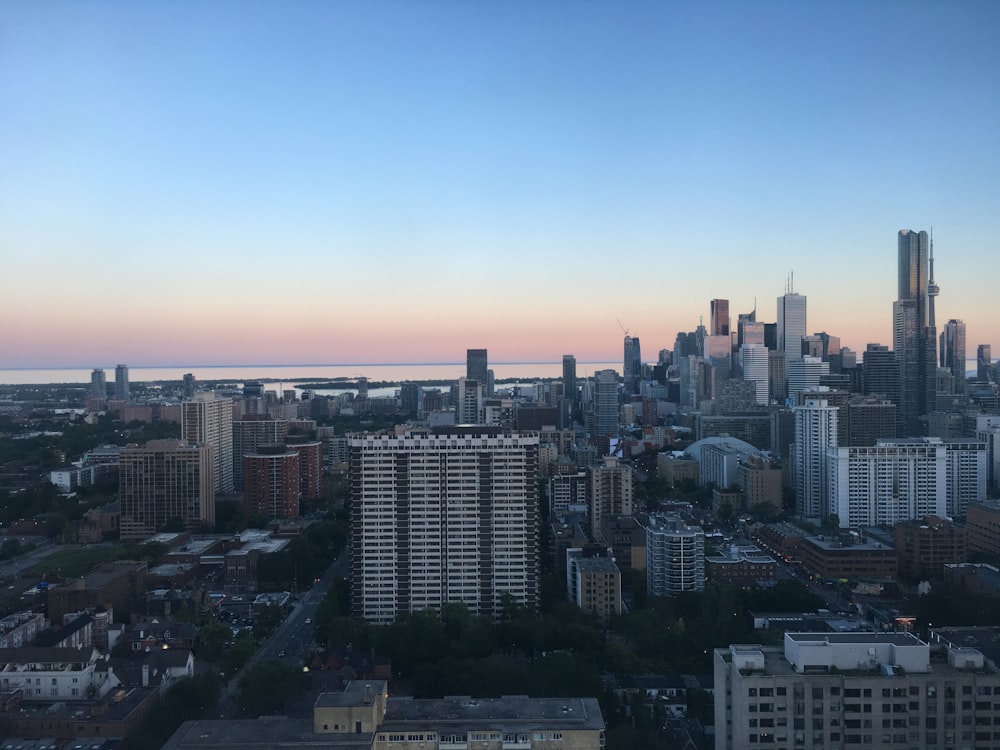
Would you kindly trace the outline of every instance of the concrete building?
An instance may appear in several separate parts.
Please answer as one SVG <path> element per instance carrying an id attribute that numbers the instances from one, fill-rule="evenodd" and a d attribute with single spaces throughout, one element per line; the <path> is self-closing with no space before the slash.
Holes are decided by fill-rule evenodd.
<path id="1" fill-rule="evenodd" d="M 608 622 L 612 616 L 622 614 L 622 596 L 621 573 L 614 560 L 606 555 L 587 555 L 585 550 L 571 549 L 567 553 L 567 598 L 583 610 L 595 616 L 603 623 Z"/>
<path id="2" fill-rule="evenodd" d="M 459 378 L 456 389 L 455 422 L 460 425 L 475 425 L 484 423 L 484 381 L 477 381 L 466 378 Z"/>
<path id="3" fill-rule="evenodd" d="M 763 583 L 773 582 L 777 574 L 777 562 L 754 545 L 734 545 L 715 556 L 705 556 L 705 568 L 708 581 L 744 588 L 752 588 Z"/>
<path id="4" fill-rule="evenodd" d="M 193 445 L 177 440 L 148 441 L 145 446 L 129 445 L 121 450 L 119 475 L 120 533 L 122 539 L 149 537 L 172 523 L 181 523 L 188 531 L 201 531 L 215 524 L 215 507 L 214 456 L 211 447 L 204 445 Z"/>
<path id="5" fill-rule="evenodd" d="M 648 520 L 646 532 L 647 593 L 652 596 L 670 596 L 686 591 L 703 591 L 705 582 L 704 535 L 702 528 L 685 524 L 678 514 L 651 514 Z"/>
<path id="6" fill-rule="evenodd" d="M 607 516 L 633 515 L 633 474 L 630 466 L 620 463 L 618 459 L 613 457 L 606 457 L 602 466 L 587 467 L 587 500 L 591 533 L 596 540 L 602 540 L 603 527 L 602 519 Z"/>
<path id="7" fill-rule="evenodd" d="M 104 369 L 94 369 L 91 374 L 91 378 L 90 395 L 95 398 L 100 399 L 107 399 L 107 395 L 106 375 Z"/>
<path id="8" fill-rule="evenodd" d="M 1000 502 L 994 501 L 987 501 L 968 504 L 966 511 L 966 523 L 968 551 L 972 553 L 980 553 L 1000 558 Z"/>
<path id="9" fill-rule="evenodd" d="M 787 361 L 787 381 L 788 385 L 787 398 L 796 399 L 797 394 L 807 391 L 815 391 L 821 386 L 821 377 L 829 375 L 829 363 L 816 357 L 802 356 Z"/>
<path id="10" fill-rule="evenodd" d="M 831 512 L 829 501 L 828 452 L 837 447 L 838 409 L 829 405 L 825 399 L 808 399 L 805 404 L 794 408 L 795 426 L 795 441 L 792 452 L 793 485 L 796 493 L 796 509 L 799 515 L 808 518 L 822 518 Z"/>
<path id="11" fill-rule="evenodd" d="M 131 400 L 130 395 L 130 390 L 128 366 L 125 364 L 117 364 L 115 370 L 115 377 L 114 398 L 127 403 Z"/>
<path id="12" fill-rule="evenodd" d="M 445 427 L 436 432 L 412 431 L 400 435 L 360 434 L 349 436 L 349 475 L 351 486 L 351 534 L 350 544 L 352 615 L 374 622 L 392 622 L 398 614 L 428 608 L 439 609 L 447 602 L 463 602 L 473 614 L 498 615 L 505 594 L 531 609 L 538 604 L 537 495 L 538 435 L 503 432 L 494 428 Z"/>
<path id="13" fill-rule="evenodd" d="M 776 513 L 781 510 L 783 501 L 782 480 L 782 470 L 777 464 L 760 454 L 752 454 L 739 457 L 736 472 L 736 483 L 741 489 L 743 497 L 743 509 L 748 510 L 761 505 L 770 505 Z"/>
<path id="14" fill-rule="evenodd" d="M 898 561 L 898 574 L 901 579 L 909 582 L 931 579 L 940 580 L 943 576 L 944 566 L 965 562 L 968 553 L 966 528 L 955 524 L 948 520 L 935 517 L 897 523 L 893 528 L 893 538 Z"/>
<path id="15" fill-rule="evenodd" d="M 760 406 L 767 406 L 770 402 L 768 350 L 761 344 L 743 344 L 740 348 L 740 362 L 743 379 L 750 382 L 754 383 L 756 404 Z"/>
<path id="16" fill-rule="evenodd" d="M 802 295 L 795 293 L 789 289 L 785 294 L 777 299 L 777 350 L 783 352 L 787 363 L 802 357 L 802 340 L 807 334 L 806 297 Z"/>
<path id="17" fill-rule="evenodd" d="M 259 446 L 256 452 L 244 455 L 243 513 L 246 518 L 258 516 L 268 519 L 298 518 L 300 514 L 301 486 L 301 464 L 298 452 L 283 445 Z"/>
<path id="18" fill-rule="evenodd" d="M 129 612 L 146 589 L 147 566 L 144 562 L 119 561 L 100 565 L 81 577 L 61 585 L 48 587 L 47 606 L 49 619 L 54 623 L 61 623 L 64 614 L 100 608 Z"/>
<path id="19" fill-rule="evenodd" d="M 583 471 L 578 471 L 572 474 L 556 473 L 549 477 L 548 484 L 549 509 L 551 516 L 561 516 L 571 512 L 587 512 L 589 508 L 587 500 L 589 484 L 589 478 L 587 473 Z"/>
<path id="20" fill-rule="evenodd" d="M 218 397 L 214 393 L 197 393 L 193 400 L 182 403 L 181 437 L 189 443 L 209 446 L 213 451 L 214 483 L 216 494 L 228 494 L 233 492 L 234 485 L 232 456 L 233 452 L 233 403 L 231 399 Z"/>
<path id="21" fill-rule="evenodd" d="M 289 421 L 285 419 L 271 419 L 262 413 L 258 415 L 246 415 L 232 423 L 233 430 L 232 463 L 234 488 L 238 491 L 243 489 L 243 474 L 244 456 L 256 452 L 259 446 L 284 443 L 289 429 Z"/>
<path id="22" fill-rule="evenodd" d="M 933 653 L 928 644 L 909 633 L 785 633 L 783 647 L 765 647 L 753 643 L 714 650 L 715 692 L 726 700 L 715 700 L 716 750 L 755 750 L 760 747 L 817 749 L 834 747 L 848 750 L 877 747 L 908 748 L 991 747 L 993 720 L 1000 720 L 1000 704 L 993 702 L 994 693 L 1000 692 L 1000 676 L 976 648 L 948 647 Z"/>

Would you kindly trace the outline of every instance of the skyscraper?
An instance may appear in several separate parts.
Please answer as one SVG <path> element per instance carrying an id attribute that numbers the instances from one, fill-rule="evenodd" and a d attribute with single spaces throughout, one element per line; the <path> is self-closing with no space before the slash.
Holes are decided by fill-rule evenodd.
<path id="1" fill-rule="evenodd" d="M 562 361 L 562 374 L 564 393 L 564 398 L 568 399 L 574 406 L 578 403 L 579 397 L 576 376 L 576 358 L 572 355 L 564 355 Z"/>
<path id="2" fill-rule="evenodd" d="M 115 370 L 115 387 L 114 394 L 115 398 L 126 402 L 130 401 L 129 375 L 127 365 L 123 364 L 117 364 Z"/>
<path id="3" fill-rule="evenodd" d="M 826 400 L 808 398 L 804 404 L 793 409 L 795 424 L 795 441 L 792 452 L 793 462 L 793 479 L 796 495 L 796 510 L 799 515 L 808 518 L 823 518 L 830 512 L 828 501 L 828 450 L 838 447 L 838 407 L 830 406 Z"/>
<path id="4" fill-rule="evenodd" d="M 485 388 L 488 381 L 488 362 L 487 349 L 467 349 L 467 366 L 466 379 L 473 380 Z"/>
<path id="5" fill-rule="evenodd" d="M 618 374 L 613 370 L 598 370 L 594 376 L 594 390 L 593 394 L 594 406 L 594 433 L 591 437 L 600 438 L 618 434 L 619 401 L 618 396 Z"/>
<path id="6" fill-rule="evenodd" d="M 937 359 L 936 352 L 937 340 L 933 312 L 933 298 L 937 292 L 937 287 L 932 285 L 928 274 L 931 266 L 929 238 L 926 231 L 899 230 L 898 239 L 898 298 L 893 308 L 894 349 L 900 370 L 899 414 L 903 436 L 922 435 L 926 430 L 926 416 L 935 409 Z M 931 285 L 935 294 L 928 294 Z"/>
<path id="7" fill-rule="evenodd" d="M 629 395 L 638 393 L 641 376 L 642 364 L 640 345 L 640 341 L 638 337 L 626 335 L 624 339 L 624 359 L 623 380 L 625 393 Z"/>
<path id="8" fill-rule="evenodd" d="M 182 423 L 181 428 L 182 437 L 191 444 L 210 446 L 213 453 L 214 479 L 215 492 L 221 494 L 233 492 L 234 483 L 233 470 L 233 436 L 232 401 L 228 398 L 218 398 L 213 391 L 209 393 L 197 393 L 194 399 L 182 403 L 181 410 Z"/>
<path id="9" fill-rule="evenodd" d="M 179 523 L 188 531 L 201 531 L 212 526 L 215 519 L 215 496 L 214 492 L 211 449 L 206 445 L 195 446 L 176 440 L 148 441 L 145 446 L 129 445 L 121 450 L 119 461 L 120 534 L 123 539 L 147 537 L 175 523 Z"/>
<path id="10" fill-rule="evenodd" d="M 766 406 L 770 403 L 769 382 L 769 369 L 768 350 L 760 343 L 758 344 L 744 344 L 740 347 L 741 363 L 741 368 L 744 380 L 753 382 L 755 386 L 755 401 L 757 405 Z"/>
<path id="11" fill-rule="evenodd" d="M 106 376 L 104 369 L 93 369 L 91 376 L 91 386 L 90 395 L 96 398 L 107 398 Z"/>
<path id="12" fill-rule="evenodd" d="M 476 615 L 499 616 L 506 595 L 532 610 L 538 605 L 538 467 L 539 439 L 536 433 L 512 433 L 489 427 L 446 427 L 433 432 L 413 431 L 402 434 L 356 434 L 348 438 L 352 533 L 350 545 L 352 615 L 374 622 L 391 622 L 400 614 L 426 609 L 440 610 L 445 603 L 460 602 Z"/>
<path id="13" fill-rule="evenodd" d="M 940 337 L 940 365 L 950 370 L 954 378 L 956 392 L 960 393 L 965 392 L 966 380 L 966 329 L 964 321 L 956 319 L 950 319 L 945 325 Z"/>
<path id="14" fill-rule="evenodd" d="M 980 344 L 977 348 L 977 380 L 985 382 L 989 382 L 993 380 L 993 375 L 991 349 L 991 344 Z"/>
<path id="15" fill-rule="evenodd" d="M 730 332 L 729 301 L 725 299 L 713 299 L 710 303 L 710 335 L 717 336 L 728 336 Z"/>
<path id="16" fill-rule="evenodd" d="M 806 297 L 792 291 L 790 286 L 788 292 L 777 299 L 777 350 L 785 352 L 786 362 L 802 357 L 802 340 L 806 335 L 807 326 L 806 305 Z"/>

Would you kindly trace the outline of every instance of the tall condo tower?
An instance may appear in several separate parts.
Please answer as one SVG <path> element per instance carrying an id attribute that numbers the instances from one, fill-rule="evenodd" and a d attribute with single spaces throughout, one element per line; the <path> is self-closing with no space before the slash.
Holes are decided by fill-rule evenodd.
<path id="1" fill-rule="evenodd" d="M 498 616 L 506 596 L 533 611 L 538 605 L 538 478 L 539 438 L 537 433 L 510 433 L 497 428 L 452 426 L 433 431 L 412 431 L 401 434 L 358 434 L 348 437 L 351 529 L 350 549 L 352 614 L 371 622 L 386 623 L 405 613 L 426 609 L 440 610 L 448 602 L 460 602 L 476 615 Z"/>
<path id="2" fill-rule="evenodd" d="M 563 355 L 562 364 L 562 376 L 564 392 L 564 397 L 568 400 L 575 406 L 579 401 L 576 373 L 576 358 L 572 355 Z"/>
<path id="3" fill-rule="evenodd" d="M 91 388 L 90 395 L 96 398 L 107 398 L 106 376 L 104 369 L 93 369 L 91 376 Z"/>
<path id="4" fill-rule="evenodd" d="M 940 337 L 940 362 L 941 366 L 950 370 L 954 379 L 956 392 L 961 393 L 965 391 L 966 381 L 966 327 L 964 321 L 956 319 L 950 319 L 945 325 Z"/>
<path id="5" fill-rule="evenodd" d="M 640 345 L 640 341 L 638 337 L 626 335 L 624 339 L 624 360 L 623 379 L 626 394 L 631 394 L 638 393 L 641 376 L 642 363 Z"/>
<path id="6" fill-rule="evenodd" d="M 591 437 L 600 438 L 618 434 L 619 400 L 618 395 L 618 374 L 613 370 L 600 370 L 594 373 L 594 389 L 593 393 L 594 411 L 594 433 Z"/>
<path id="7" fill-rule="evenodd" d="M 937 344 L 933 300 L 939 288 L 932 283 L 929 272 L 932 276 L 931 247 L 927 231 L 900 230 L 898 234 L 898 297 L 893 307 L 893 346 L 900 370 L 899 384 L 900 392 L 899 412 L 901 436 L 917 436 L 926 432 L 926 416 L 934 410 L 936 393 Z"/>
<path id="8" fill-rule="evenodd" d="M 127 364 L 117 364 L 115 370 L 115 385 L 114 394 L 115 398 L 126 402 L 130 401 L 129 376 Z"/>
<path id="9" fill-rule="evenodd" d="M 194 399 L 181 404 L 181 433 L 184 439 L 191 444 L 208 446 L 212 450 L 214 486 L 216 494 L 232 493 L 234 488 L 233 453 L 233 408 L 231 398 L 218 398 L 213 393 L 197 393 Z"/>
<path id="10" fill-rule="evenodd" d="M 828 501 L 829 493 L 828 450 L 838 447 L 837 429 L 839 408 L 829 405 L 827 399 L 807 398 L 804 405 L 795 407 L 793 411 L 795 424 L 795 442 L 792 449 L 794 475 L 793 479 L 796 495 L 796 510 L 798 514 L 807 518 L 823 518 L 830 512 Z"/>
<path id="11" fill-rule="evenodd" d="M 790 275 L 786 290 L 786 293 L 777 299 L 777 349 L 785 353 L 786 363 L 802 357 L 802 340 L 807 334 L 806 297 L 794 292 L 792 278 Z"/>
<path id="12" fill-rule="evenodd" d="M 989 382 L 993 380 L 991 344 L 980 344 L 977 348 L 977 380 L 985 382 Z"/>

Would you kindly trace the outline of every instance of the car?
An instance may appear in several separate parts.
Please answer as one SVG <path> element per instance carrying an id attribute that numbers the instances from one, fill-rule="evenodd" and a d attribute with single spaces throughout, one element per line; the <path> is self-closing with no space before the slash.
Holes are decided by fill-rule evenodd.
<path id="1" fill-rule="evenodd" d="M 305 624 L 308 624 L 306 625 L 312 624 L 312 618 L 306 618 L 305 620 Z"/>

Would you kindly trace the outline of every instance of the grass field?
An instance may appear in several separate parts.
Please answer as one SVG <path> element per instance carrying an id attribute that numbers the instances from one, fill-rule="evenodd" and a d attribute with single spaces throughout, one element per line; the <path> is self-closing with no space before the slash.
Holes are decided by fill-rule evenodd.
<path id="1" fill-rule="evenodd" d="M 58 550 L 31 568 L 30 573 L 42 576 L 53 573 L 65 578 L 75 578 L 87 573 L 92 567 L 100 563 L 116 559 L 120 550 L 115 547 L 100 547 L 102 548 Z"/>

